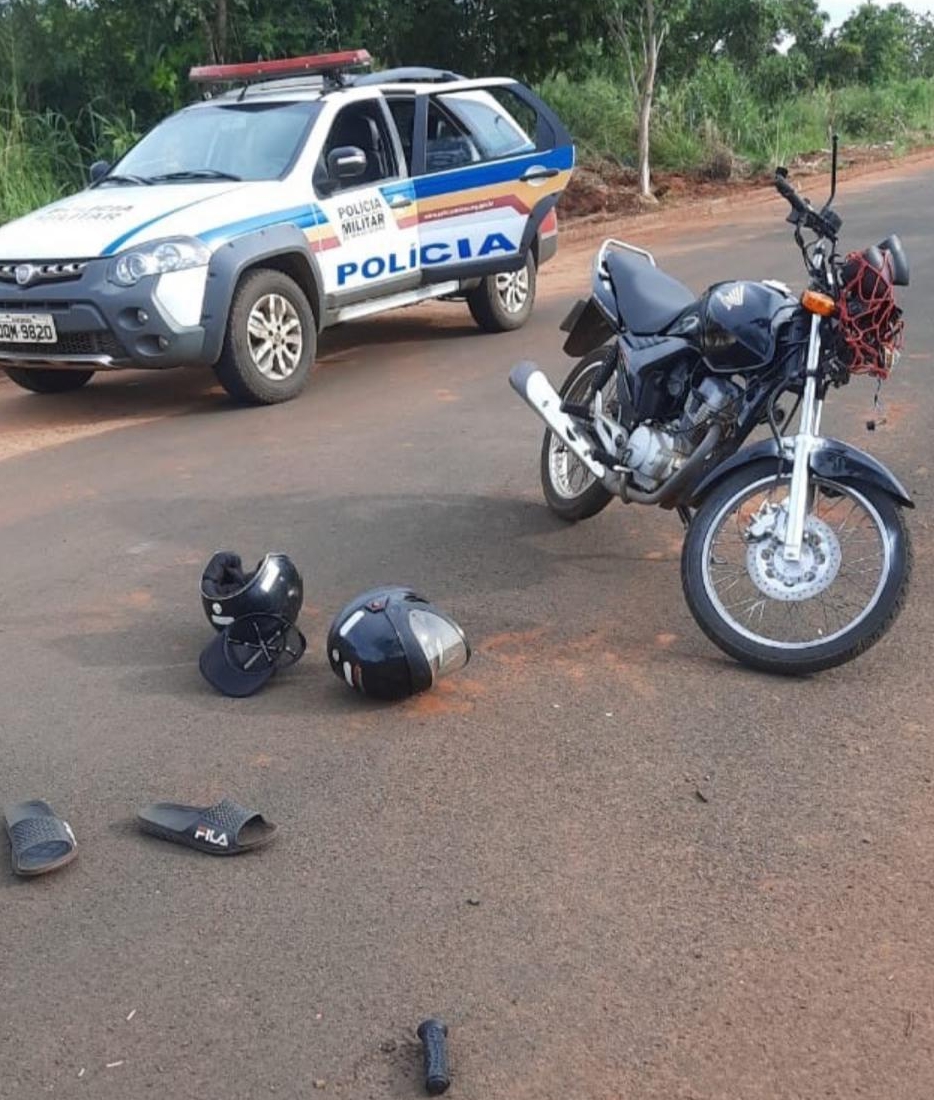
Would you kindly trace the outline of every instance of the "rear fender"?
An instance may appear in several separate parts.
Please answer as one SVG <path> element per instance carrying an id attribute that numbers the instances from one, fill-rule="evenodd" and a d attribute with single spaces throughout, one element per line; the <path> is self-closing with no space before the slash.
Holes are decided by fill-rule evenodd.
<path id="1" fill-rule="evenodd" d="M 565 319 L 561 322 L 560 328 L 569 334 L 563 346 L 564 353 L 577 359 L 608 342 L 615 334 L 615 330 L 592 296 L 590 298 L 579 300 Z"/>
<path id="2" fill-rule="evenodd" d="M 914 509 L 914 504 L 907 491 L 892 473 L 873 456 L 842 441 L 830 438 L 816 439 L 810 458 L 810 469 L 817 476 L 856 488 L 862 485 L 875 488 L 885 493 L 902 506 Z M 727 477 L 737 470 L 765 459 L 779 460 L 780 445 L 772 438 L 742 449 L 712 471 L 701 481 L 692 494 L 689 506 L 696 507 Z M 785 454 L 782 460 L 782 470 L 790 473 L 792 466 L 791 455 Z"/>

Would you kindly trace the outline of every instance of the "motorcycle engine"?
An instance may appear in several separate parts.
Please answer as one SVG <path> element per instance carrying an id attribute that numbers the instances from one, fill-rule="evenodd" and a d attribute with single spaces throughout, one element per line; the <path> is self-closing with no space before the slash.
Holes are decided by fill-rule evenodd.
<path id="1" fill-rule="evenodd" d="M 635 429 L 629 438 L 623 462 L 632 472 L 633 483 L 647 491 L 652 491 L 669 478 L 685 463 L 705 436 L 712 420 L 723 416 L 742 395 L 742 388 L 727 379 L 708 377 L 690 391 L 682 414 L 678 419 L 657 427 L 642 424 Z"/>

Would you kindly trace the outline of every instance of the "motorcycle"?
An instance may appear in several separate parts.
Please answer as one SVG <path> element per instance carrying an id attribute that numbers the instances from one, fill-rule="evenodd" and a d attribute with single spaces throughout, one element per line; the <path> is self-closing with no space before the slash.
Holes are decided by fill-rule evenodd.
<path id="1" fill-rule="evenodd" d="M 914 507 L 907 491 L 887 468 L 863 450 L 820 434 L 822 408 L 828 393 L 862 373 L 883 382 L 898 360 L 904 327 L 893 288 L 909 284 L 909 263 L 898 236 L 841 257 L 837 251 L 842 219 L 833 209 L 837 177 L 837 145 L 834 139 L 830 198 L 819 211 L 797 193 L 784 168 L 776 169 L 774 185 L 792 208 L 788 216 L 810 280 L 800 297 L 779 281 L 728 281 L 710 286 L 700 297 L 658 268 L 651 253 L 622 241 L 606 240 L 595 258 L 590 298 L 578 302 L 560 327 L 568 333 L 564 351 L 580 359 L 557 393 L 537 365 L 526 360 L 511 369 L 510 384 L 547 425 L 541 452 L 541 476 L 545 499 L 555 515 L 573 523 L 596 515 L 614 499 L 676 510 L 686 529 L 680 568 L 685 598 L 700 628 L 727 654 L 756 669 L 791 675 L 811 673 L 849 662 L 877 642 L 892 626 L 906 598 L 911 564 L 910 538 L 901 510 Z M 752 432 L 766 425 L 771 435 L 743 447 Z"/>

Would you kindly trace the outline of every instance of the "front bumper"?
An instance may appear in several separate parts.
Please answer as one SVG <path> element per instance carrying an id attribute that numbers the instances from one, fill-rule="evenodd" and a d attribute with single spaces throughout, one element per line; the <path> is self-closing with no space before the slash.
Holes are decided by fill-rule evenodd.
<path id="1" fill-rule="evenodd" d="M 211 365 L 213 358 L 207 351 L 206 329 L 203 325 L 181 326 L 160 302 L 157 293 L 159 276 L 146 277 L 132 288 L 121 288 L 107 281 L 109 258 L 88 261 L 78 277 L 45 281 L 24 288 L 0 278 L 0 312 L 51 313 L 59 339 L 53 344 L 0 343 L 0 367 L 52 367 L 60 369 L 118 370 L 130 367 L 156 369 L 187 365 Z"/>

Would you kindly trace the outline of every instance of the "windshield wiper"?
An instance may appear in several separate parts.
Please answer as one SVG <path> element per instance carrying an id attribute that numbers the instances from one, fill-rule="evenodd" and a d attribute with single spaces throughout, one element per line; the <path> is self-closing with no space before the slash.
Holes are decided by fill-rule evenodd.
<path id="1" fill-rule="evenodd" d="M 180 181 L 196 179 L 242 181 L 242 177 L 226 172 L 208 168 L 194 169 L 170 172 L 153 176 L 151 180 L 162 182 Z"/>
<path id="2" fill-rule="evenodd" d="M 94 186 L 99 187 L 106 183 L 115 183 L 121 185 L 129 184 L 136 185 L 152 185 L 153 180 L 149 178 L 137 175 L 132 175 L 110 174 L 97 181 Z"/>

